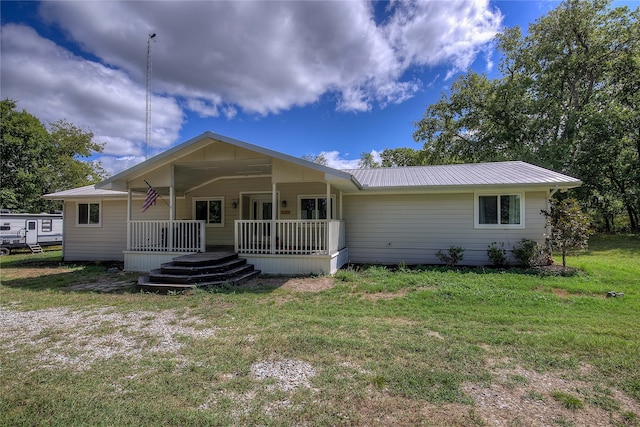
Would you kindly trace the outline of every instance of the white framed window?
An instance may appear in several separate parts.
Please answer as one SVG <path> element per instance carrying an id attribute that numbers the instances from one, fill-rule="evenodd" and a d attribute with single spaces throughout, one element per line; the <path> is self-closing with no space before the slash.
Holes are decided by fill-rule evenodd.
<path id="1" fill-rule="evenodd" d="M 52 230 L 52 219 L 43 219 L 41 222 L 41 231 L 44 232 L 51 232 Z"/>
<path id="2" fill-rule="evenodd" d="M 224 227 L 224 197 L 209 197 L 205 198 L 193 198 L 193 218 L 197 220 L 202 220 L 206 221 L 207 226 L 216 227 Z"/>
<path id="3" fill-rule="evenodd" d="M 77 214 L 76 216 L 77 220 L 76 225 L 86 227 L 101 227 L 101 202 L 83 202 L 81 203 L 77 203 Z"/>
<path id="4" fill-rule="evenodd" d="M 506 192 L 502 193 L 476 193 L 474 197 L 474 206 L 475 228 L 525 228 L 525 223 L 524 194 L 520 192 Z"/>
<path id="5" fill-rule="evenodd" d="M 299 219 L 328 219 L 335 218 L 335 197 L 331 195 L 330 202 L 330 206 L 327 205 L 327 200 L 326 196 L 312 195 L 307 196 L 298 196 Z"/>

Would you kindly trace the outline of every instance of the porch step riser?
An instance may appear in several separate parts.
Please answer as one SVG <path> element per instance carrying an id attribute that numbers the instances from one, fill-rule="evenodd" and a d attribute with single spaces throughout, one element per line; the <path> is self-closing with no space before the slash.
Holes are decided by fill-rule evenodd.
<path id="1" fill-rule="evenodd" d="M 232 253 L 226 256 L 217 258 L 214 262 L 206 257 L 206 253 L 204 254 L 197 254 L 192 258 L 182 256 L 175 259 L 169 264 L 176 267 L 189 267 L 193 268 L 210 266 L 215 264 L 216 265 L 222 264 L 238 259 L 238 255 L 236 253 Z M 197 257 L 197 255 L 201 255 L 201 258 Z"/>
<path id="2" fill-rule="evenodd" d="M 180 292 L 198 287 L 204 288 L 217 287 L 225 285 L 237 285 L 260 274 L 260 270 L 255 270 L 253 265 L 247 263 L 245 259 L 240 259 L 236 253 L 230 252 L 201 253 L 176 257 L 171 263 L 162 264 L 161 268 L 151 271 L 149 275 L 139 277 L 138 288 L 146 291 L 163 293 L 172 292 Z"/>
<path id="3" fill-rule="evenodd" d="M 164 263 L 159 270 L 160 274 L 175 275 L 192 275 L 207 274 L 220 273 L 246 265 L 246 259 L 237 258 L 226 262 L 214 265 L 186 266 L 173 265 L 173 263 Z"/>
<path id="4" fill-rule="evenodd" d="M 157 270 L 151 272 L 150 277 L 150 281 L 161 283 L 193 283 L 217 281 L 223 281 L 231 279 L 236 276 L 247 272 L 253 270 L 253 266 L 245 264 L 244 266 L 222 272 L 202 274 L 187 275 L 181 274 L 166 274 Z"/>
<path id="5" fill-rule="evenodd" d="M 157 283 L 150 280 L 149 276 L 141 276 L 138 283 L 138 289 L 154 292 L 166 293 L 169 292 L 181 292 L 192 289 L 199 288 L 213 288 L 228 285 L 238 285 L 257 276 L 261 273 L 259 270 L 252 270 L 246 274 L 236 277 L 231 280 L 205 282 L 188 284 L 170 283 Z"/>

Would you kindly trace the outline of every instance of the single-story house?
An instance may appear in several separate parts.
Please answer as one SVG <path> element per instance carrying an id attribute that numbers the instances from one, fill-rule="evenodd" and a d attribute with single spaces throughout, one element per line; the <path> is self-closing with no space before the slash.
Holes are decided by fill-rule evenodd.
<path id="1" fill-rule="evenodd" d="M 64 204 L 63 257 L 65 261 L 92 261 L 121 260 L 129 271 L 150 271 L 180 255 L 203 252 L 212 247 L 227 246 L 264 273 L 279 274 L 331 274 L 347 263 L 414 264 L 438 264 L 437 251 L 456 246 L 464 248 L 464 265 L 488 265 L 487 246 L 493 242 L 503 242 L 508 250 L 523 238 L 543 242 L 546 231 L 542 209 L 547 209 L 551 194 L 582 185 L 577 179 L 520 161 L 415 167 L 339 170 L 210 132 L 206 132 L 122 172 L 98 184 L 45 195 L 47 199 L 62 200 Z M 142 205 L 152 191 L 161 196 L 143 212 Z"/>

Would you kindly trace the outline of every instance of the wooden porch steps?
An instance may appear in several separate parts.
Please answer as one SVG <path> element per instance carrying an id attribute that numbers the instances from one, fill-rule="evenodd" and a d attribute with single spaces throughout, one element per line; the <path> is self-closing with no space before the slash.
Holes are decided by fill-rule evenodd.
<path id="1" fill-rule="evenodd" d="M 32 243 L 34 244 L 27 243 L 28 246 L 31 252 L 35 254 L 36 253 L 42 253 L 43 251 L 42 247 L 37 243 Z"/>
<path id="2" fill-rule="evenodd" d="M 215 251 L 181 256 L 174 258 L 172 262 L 164 264 L 158 269 L 153 270 L 148 275 L 140 276 L 138 282 L 138 288 L 147 291 L 165 293 L 171 291 L 178 292 L 198 287 L 202 288 L 215 287 L 225 285 L 237 285 L 260 274 L 260 270 L 255 270 L 252 264 L 247 264 L 245 259 L 239 259 L 237 253 L 230 251 Z"/>

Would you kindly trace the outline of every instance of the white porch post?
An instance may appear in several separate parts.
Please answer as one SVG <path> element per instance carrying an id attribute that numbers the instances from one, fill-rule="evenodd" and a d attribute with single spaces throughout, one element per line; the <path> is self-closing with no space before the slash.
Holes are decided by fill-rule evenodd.
<path id="1" fill-rule="evenodd" d="M 325 227 L 325 249 L 329 254 L 330 242 L 330 222 L 333 216 L 332 210 L 331 195 L 331 187 L 329 181 L 326 183 L 327 211 L 328 209 Z"/>
<path id="2" fill-rule="evenodd" d="M 338 219 L 341 220 L 343 219 L 343 193 L 340 189 L 339 194 L 339 215 Z"/>
<path id="3" fill-rule="evenodd" d="M 330 185 L 327 181 L 326 187 L 326 191 L 327 209 L 328 209 L 327 216 L 327 220 L 333 219 L 332 216 L 332 209 L 330 193 L 331 189 Z"/>
<path id="4" fill-rule="evenodd" d="M 277 191 L 276 184 L 274 181 L 272 184 L 272 217 L 270 226 L 271 230 L 270 235 L 270 253 L 274 254 L 276 250 L 276 222 L 278 209 L 277 202 Z"/>
<path id="5" fill-rule="evenodd" d="M 127 250 L 130 251 L 131 249 L 131 231 L 132 209 L 132 189 L 130 188 L 128 189 L 127 218 Z"/>
<path id="6" fill-rule="evenodd" d="M 174 176 L 175 168 L 173 164 L 171 166 L 171 172 L 169 192 L 169 226 L 167 239 L 168 245 L 168 251 L 174 251 L 174 232 L 175 210 L 175 205 L 174 182 Z"/>

